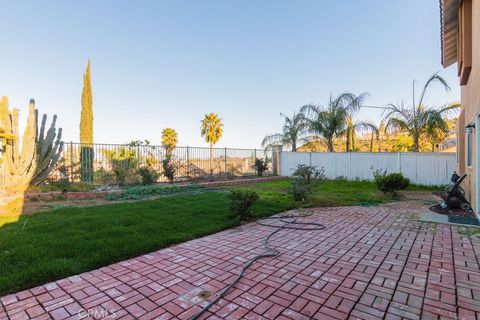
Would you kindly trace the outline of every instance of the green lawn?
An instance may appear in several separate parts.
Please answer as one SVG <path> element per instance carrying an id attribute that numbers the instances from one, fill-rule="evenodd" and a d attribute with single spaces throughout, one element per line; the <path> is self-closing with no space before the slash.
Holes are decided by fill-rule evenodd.
<path id="1" fill-rule="evenodd" d="M 227 193 L 223 190 L 171 196 L 157 199 L 86 207 L 62 208 L 29 216 L 22 216 L 18 222 L 7 224 L 0 228 L 0 295 L 28 288 L 68 276 L 90 270 L 191 239 L 216 232 L 237 225 L 228 212 Z M 301 203 L 295 203 L 287 192 L 290 184 L 287 180 L 281 180 L 242 187 L 256 190 L 260 196 L 252 211 L 256 217 L 265 216 L 292 208 L 303 206 L 327 206 L 373 204 L 393 200 L 377 191 L 371 182 L 326 181 L 315 187 L 308 201 Z"/>
<path id="2" fill-rule="evenodd" d="M 383 202 L 395 200 L 389 195 L 385 195 L 376 188 L 374 183 L 362 181 L 328 180 L 323 182 L 313 187 L 313 193 L 308 195 L 306 201 L 300 203 L 294 202 L 292 198 L 287 192 L 291 185 L 290 180 L 278 180 L 271 182 L 248 186 L 249 189 L 253 189 L 257 191 L 263 199 L 267 199 L 293 207 L 332 206 L 343 206 L 360 205 L 377 204 Z"/>

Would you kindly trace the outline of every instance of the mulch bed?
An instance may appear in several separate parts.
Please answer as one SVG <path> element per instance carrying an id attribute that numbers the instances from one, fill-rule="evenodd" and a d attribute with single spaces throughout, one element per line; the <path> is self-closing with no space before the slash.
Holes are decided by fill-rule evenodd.
<path id="1" fill-rule="evenodd" d="M 449 216 L 448 217 L 449 222 L 454 223 L 471 225 L 476 226 L 480 226 L 480 224 L 472 210 L 455 209 L 451 209 L 447 208 L 445 209 L 441 208 L 440 204 L 436 204 L 429 207 L 430 210 L 436 213 Z M 444 200 L 444 193 L 440 192 L 437 192 L 436 195 L 439 196 Z"/>
<path id="2" fill-rule="evenodd" d="M 462 209 L 444 209 L 440 207 L 440 204 L 436 204 L 429 207 L 430 210 L 437 213 L 444 215 L 455 216 L 461 217 L 468 216 L 473 216 L 473 214 L 472 213 Z"/>

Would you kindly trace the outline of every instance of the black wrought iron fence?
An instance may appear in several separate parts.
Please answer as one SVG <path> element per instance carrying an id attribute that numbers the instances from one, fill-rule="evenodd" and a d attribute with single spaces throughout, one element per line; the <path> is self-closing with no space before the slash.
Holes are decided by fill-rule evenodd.
<path id="1" fill-rule="evenodd" d="M 147 167 L 160 173 L 159 182 L 167 181 L 164 173 L 164 162 L 167 158 L 167 151 L 165 147 L 152 145 L 104 144 L 94 144 L 88 145 L 72 142 L 66 143 L 60 159 L 50 177 L 52 181 L 63 179 L 67 179 L 71 182 L 84 182 L 101 185 L 116 184 L 129 184 L 138 182 L 139 177 L 138 173 L 140 168 Z M 255 149 L 213 148 L 210 158 L 210 148 L 188 147 L 177 147 L 170 151 L 170 162 L 174 169 L 174 181 L 179 181 L 221 179 L 256 175 L 257 173 L 253 165 L 256 158 L 265 160 L 270 162 L 269 169 L 264 174 L 268 175 L 272 173 L 271 164 L 272 154 L 271 150 Z"/>

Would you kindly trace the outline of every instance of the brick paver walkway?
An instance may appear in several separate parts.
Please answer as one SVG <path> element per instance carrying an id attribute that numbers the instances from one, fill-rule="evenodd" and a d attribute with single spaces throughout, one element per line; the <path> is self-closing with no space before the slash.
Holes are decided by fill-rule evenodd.
<path id="1" fill-rule="evenodd" d="M 278 258 L 262 260 L 253 266 L 241 283 L 203 318 L 213 319 L 478 319 L 480 315 L 480 271 L 479 267 L 480 239 L 459 234 L 456 227 L 418 222 L 413 214 L 383 207 L 313 208 L 314 215 L 303 219 L 327 225 L 324 231 L 281 231 L 273 240 L 283 254 Z M 253 224 L 229 230 L 86 273 L 0 298 L 0 319 L 79 319 L 107 317 L 113 319 L 185 319 L 197 312 L 210 292 L 215 292 L 231 281 L 245 260 L 261 251 L 261 239 L 273 229 Z"/>

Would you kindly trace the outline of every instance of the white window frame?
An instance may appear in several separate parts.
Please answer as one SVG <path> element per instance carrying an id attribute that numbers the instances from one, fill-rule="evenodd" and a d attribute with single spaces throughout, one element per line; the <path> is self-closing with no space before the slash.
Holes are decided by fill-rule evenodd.
<path id="1" fill-rule="evenodd" d="M 468 128 L 466 131 L 465 143 L 466 147 L 465 163 L 468 168 L 472 168 L 473 164 L 473 138 L 474 133 L 473 128 Z"/>

